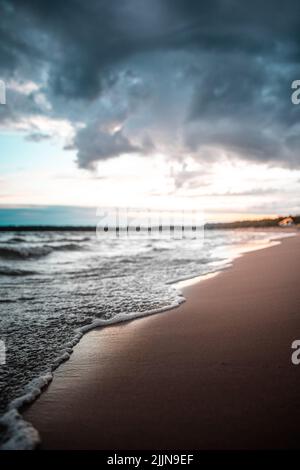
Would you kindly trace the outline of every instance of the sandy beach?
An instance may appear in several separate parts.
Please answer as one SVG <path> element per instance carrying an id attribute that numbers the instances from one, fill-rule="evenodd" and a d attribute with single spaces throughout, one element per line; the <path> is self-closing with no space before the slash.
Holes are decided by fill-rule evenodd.
<path id="1" fill-rule="evenodd" d="M 70 360 L 60 366 L 55 372 L 53 382 L 35 403 L 23 415 L 39 430 L 42 440 L 41 449 L 242 449 L 275 448 L 300 448 L 298 433 L 300 418 L 299 396 L 300 392 L 300 368 L 291 363 L 291 343 L 300 337 L 300 236 L 284 239 L 280 245 L 249 253 L 235 261 L 232 267 L 216 276 L 184 288 L 187 301 L 176 309 L 149 317 L 92 331 L 84 336 L 75 348 Z"/>

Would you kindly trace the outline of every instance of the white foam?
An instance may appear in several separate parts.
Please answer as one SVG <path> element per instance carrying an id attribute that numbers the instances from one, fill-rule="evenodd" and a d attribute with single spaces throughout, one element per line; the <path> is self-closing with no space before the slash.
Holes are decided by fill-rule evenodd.
<path id="1" fill-rule="evenodd" d="M 178 294 L 177 298 L 174 302 L 167 306 L 142 312 L 122 313 L 118 314 L 111 318 L 107 319 L 96 319 L 91 323 L 80 328 L 80 332 L 84 333 L 98 327 L 102 327 L 131 320 L 164 312 L 179 306 L 186 299 L 180 294 Z"/>
<path id="2" fill-rule="evenodd" d="M 9 406 L 8 411 L 4 414 L 0 420 L 0 425 L 5 428 L 6 441 L 0 447 L 1 450 L 26 450 L 35 448 L 39 444 L 40 440 L 38 431 L 29 423 L 25 421 L 19 413 L 19 409 L 32 402 L 41 394 L 43 388 L 51 381 L 54 376 L 50 372 L 34 380 L 27 385 L 25 394 L 12 401 Z"/>
<path id="3" fill-rule="evenodd" d="M 0 419 L 0 424 L 6 428 L 8 437 L 5 443 L 1 446 L 1 450 L 30 450 L 35 448 L 40 442 L 40 437 L 38 431 L 29 423 L 24 420 L 20 414 L 16 409 L 11 409 Z"/>

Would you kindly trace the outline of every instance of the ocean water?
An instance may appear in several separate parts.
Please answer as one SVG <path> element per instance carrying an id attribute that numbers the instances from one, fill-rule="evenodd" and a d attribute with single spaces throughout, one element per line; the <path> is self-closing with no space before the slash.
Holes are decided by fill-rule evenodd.
<path id="1" fill-rule="evenodd" d="M 64 360 L 68 359 L 73 347 L 85 331 L 96 326 L 104 326 L 112 323 L 166 310 L 185 300 L 176 286 L 176 281 L 217 271 L 226 268 L 238 254 L 247 248 L 259 247 L 282 235 L 275 231 L 242 230 L 236 231 L 206 230 L 204 240 L 110 239 L 106 238 L 98 239 L 94 232 L 0 232 L 0 340 L 5 346 L 5 363 L 0 365 L 0 444 L 5 448 L 32 448 L 38 441 L 38 432 L 20 418 L 18 409 L 39 394 L 42 387 L 51 380 L 53 370 Z"/>

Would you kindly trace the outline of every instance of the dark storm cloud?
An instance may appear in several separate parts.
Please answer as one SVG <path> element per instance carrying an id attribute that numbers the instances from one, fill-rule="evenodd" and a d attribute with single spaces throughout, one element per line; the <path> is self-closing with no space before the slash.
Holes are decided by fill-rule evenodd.
<path id="1" fill-rule="evenodd" d="M 44 114 L 45 108 L 43 104 L 39 102 L 40 94 L 36 91 L 32 91 L 27 93 L 23 93 L 19 90 L 15 90 L 7 87 L 6 94 L 6 106 L 0 106 L 0 125 L 4 126 L 5 125 L 9 126 L 14 123 L 14 124 L 19 125 L 26 122 L 27 116 L 34 116 L 36 117 Z"/>
<path id="2" fill-rule="evenodd" d="M 135 153 L 141 150 L 139 147 L 133 145 L 126 136 L 125 137 L 120 129 L 111 133 L 104 132 L 98 127 L 98 123 L 96 122 L 82 129 L 78 132 L 74 142 L 75 147 L 78 149 L 78 162 L 80 167 L 85 168 L 93 168 L 95 163 L 100 160 L 104 160 L 121 155 L 125 153 Z"/>
<path id="3" fill-rule="evenodd" d="M 214 151 L 217 159 L 219 149 L 235 157 L 281 165 L 299 167 L 299 137 L 300 107 L 290 105 L 290 83 L 300 77 L 300 2 L 296 0 L 281 1 L 275 0 L 244 2 L 233 0 L 190 1 L 182 0 L 127 0 L 116 2 L 97 0 L 83 1 L 2 0 L 0 26 L 0 73 L 3 77 L 25 78 L 42 82 L 44 91 L 53 108 L 50 117 L 67 118 L 74 124 L 81 119 L 87 127 L 78 129 L 73 141 L 80 167 L 90 167 L 98 160 L 110 158 L 126 152 L 146 151 L 145 141 L 151 142 L 151 148 L 161 148 L 170 154 L 177 152 L 175 143 L 198 159 L 210 159 Z M 119 90 L 118 101 L 106 98 L 112 90 Z M 120 75 L 127 77 L 120 90 Z M 116 122 L 123 131 L 112 131 Z"/>
<path id="4" fill-rule="evenodd" d="M 157 50 L 182 49 L 199 49 L 211 51 L 242 51 L 249 54 L 282 54 L 283 60 L 290 58 L 299 59 L 300 4 L 295 0 L 291 0 L 283 3 L 278 0 L 246 3 L 235 0 L 212 0 L 207 2 L 176 0 L 126 0 L 122 2 L 110 2 L 106 0 L 92 0 L 87 2 L 76 0 L 54 1 L 32 0 L 3 0 L 4 17 L 2 21 L 1 38 L 5 39 L 3 48 L 6 52 L 7 60 L 11 66 L 17 57 L 28 55 L 39 59 L 40 55 L 50 64 L 51 83 L 56 92 L 73 96 L 79 95 L 89 97 L 96 96 L 109 67 L 137 53 L 145 54 Z M 45 36 L 41 45 L 32 41 L 36 30 Z M 6 63 L 4 51 L 0 61 Z M 13 30 L 14 24 L 20 30 Z"/>

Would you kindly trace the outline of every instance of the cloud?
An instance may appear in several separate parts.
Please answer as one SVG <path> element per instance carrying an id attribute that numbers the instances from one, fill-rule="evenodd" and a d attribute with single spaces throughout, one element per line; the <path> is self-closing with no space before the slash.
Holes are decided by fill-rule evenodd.
<path id="1" fill-rule="evenodd" d="M 77 160 L 80 168 L 94 168 L 96 161 L 105 160 L 127 153 L 136 153 L 140 151 L 139 147 L 132 144 L 126 136 L 124 135 L 122 130 L 113 131 L 112 133 L 102 131 L 97 121 L 96 121 L 78 132 L 74 141 L 74 144 L 77 150 Z"/>
<path id="2" fill-rule="evenodd" d="M 38 132 L 30 134 L 29 133 L 26 137 L 27 142 L 28 141 L 35 142 L 39 142 L 50 139 L 51 137 L 49 134 Z"/>
<path id="3" fill-rule="evenodd" d="M 171 161 L 179 155 L 190 155 L 197 161 L 210 162 L 226 154 L 228 158 L 247 160 L 294 168 L 300 168 L 299 141 L 300 106 L 292 105 L 290 99 L 290 83 L 299 77 L 300 39 L 300 3 L 296 0 L 266 0 L 263 4 L 257 0 L 247 4 L 236 1 L 212 0 L 208 2 L 177 0 L 125 0 L 121 2 L 70 0 L 61 1 L 31 0 L 24 2 L 17 0 L 6 0 L 1 3 L 0 46 L 0 77 L 19 84 L 25 81 L 36 86 L 29 91 L 17 85 L 7 98 L 8 106 L 0 109 L 2 125 L 26 128 L 24 122 L 35 116 L 57 121 L 68 121 L 74 135 L 65 148 L 74 148 L 79 168 L 93 168 L 96 162 L 116 157 L 124 153 L 140 153 L 148 155 L 157 151 L 168 155 Z M 45 130 L 27 125 L 30 135 L 48 134 Z M 184 183 L 185 175 L 178 179 L 178 186 Z"/>

